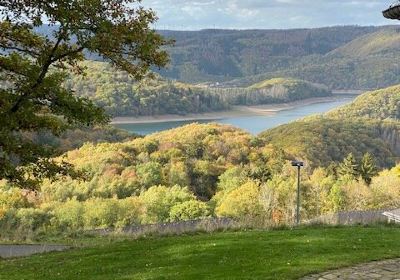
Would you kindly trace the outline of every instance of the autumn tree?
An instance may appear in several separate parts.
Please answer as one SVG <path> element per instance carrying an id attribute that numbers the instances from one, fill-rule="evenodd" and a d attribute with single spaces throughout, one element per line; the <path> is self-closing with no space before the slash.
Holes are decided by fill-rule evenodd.
<path id="1" fill-rule="evenodd" d="M 54 151 L 34 143 L 24 136 L 25 132 L 45 130 L 58 135 L 69 126 L 79 124 L 89 125 L 108 122 L 107 116 L 89 100 L 75 96 L 72 91 L 62 85 L 68 73 L 83 74 L 85 69 L 78 63 L 83 61 L 86 53 L 95 54 L 118 69 L 126 71 L 135 79 L 140 79 L 145 76 L 151 66 L 163 67 L 168 61 L 168 57 L 161 47 L 169 43 L 150 27 L 157 19 L 153 11 L 142 7 L 140 0 L 72 0 L 68 1 L 58 0 L 0 0 L 0 177 L 25 188 L 34 188 L 38 181 L 44 178 L 53 178 L 58 175 L 67 173 L 68 165 L 58 163 L 50 159 Z M 39 32 L 45 24 L 50 32 Z"/>

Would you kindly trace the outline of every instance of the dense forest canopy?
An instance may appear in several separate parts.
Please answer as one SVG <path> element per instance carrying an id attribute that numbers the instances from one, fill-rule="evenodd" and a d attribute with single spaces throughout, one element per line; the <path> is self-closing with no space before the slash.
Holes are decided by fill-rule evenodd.
<path id="1" fill-rule="evenodd" d="M 248 86 L 262 80 L 278 77 L 291 77 L 327 85 L 333 89 L 376 89 L 400 83 L 398 59 L 400 52 L 400 43 L 399 30 L 397 26 L 375 27 L 344 26 L 327 28 L 288 30 L 247 30 L 243 31 L 221 30 L 206 30 L 194 32 L 176 32 L 172 31 L 164 32 L 165 36 L 176 38 L 176 45 L 169 49 L 172 61 L 169 68 L 165 69 L 160 72 L 164 76 L 189 82 L 227 81 L 226 86 Z"/>
<path id="2" fill-rule="evenodd" d="M 266 131 L 260 135 L 267 141 L 280 147 L 286 151 L 306 159 L 314 166 L 327 166 L 333 161 L 339 161 L 344 154 L 353 153 L 359 160 L 366 150 L 376 157 L 378 165 L 382 167 L 388 167 L 399 161 L 400 149 L 398 144 L 400 140 L 399 122 L 400 110 L 400 85 L 364 93 L 358 97 L 351 103 L 320 116 L 310 117 Z"/>
<path id="3" fill-rule="evenodd" d="M 310 55 L 323 55 L 365 34 L 376 31 L 376 27 L 334 27 L 332 28 L 285 30 L 247 30 L 243 31 L 227 30 L 207 30 L 191 32 L 173 31 L 167 31 L 161 32 L 164 36 L 177 39 L 174 47 L 170 49 L 172 63 L 169 68 L 160 72 L 168 77 L 189 81 L 207 81 L 249 76 L 289 67 L 293 62 Z"/>
<path id="4" fill-rule="evenodd" d="M 352 103 L 346 106 L 334 110 L 328 114 L 331 117 L 344 118 L 348 119 L 357 118 L 369 118 L 377 120 L 400 120 L 400 85 L 396 85 L 391 87 L 374 91 L 368 92 L 360 96 Z"/>
<path id="5" fill-rule="evenodd" d="M 261 134 L 260 137 L 294 155 L 307 161 L 308 164 L 314 167 L 327 167 L 333 162 L 338 162 L 342 160 L 343 156 L 352 153 L 360 160 L 364 153 L 369 152 L 375 156 L 379 167 L 392 167 L 400 158 L 400 151 L 396 142 L 400 140 L 400 124 L 392 122 L 382 122 L 374 120 L 342 119 L 344 118 L 335 119 L 323 116 L 319 116 L 297 121 L 269 130 Z"/>
<path id="6" fill-rule="evenodd" d="M 274 79 L 263 81 L 250 87 L 238 88 L 220 88 L 189 84 L 165 79 L 157 75 L 153 78 L 149 78 L 139 83 L 132 78 L 125 72 L 115 70 L 108 63 L 100 62 L 86 61 L 80 65 L 87 69 L 87 73 L 84 77 L 72 75 L 65 83 L 66 87 L 74 91 L 79 95 L 90 99 L 113 116 L 143 116 L 169 114 L 176 114 L 183 115 L 191 113 L 202 113 L 228 109 L 234 105 L 254 105 L 289 102 L 315 97 L 326 97 L 332 93 L 327 87 L 295 79 Z"/>
<path id="7" fill-rule="evenodd" d="M 86 144 L 81 148 L 67 152 L 64 159 L 86 174 L 87 180 L 61 179 L 54 182 L 44 181 L 37 193 L 22 191 L 0 181 L 0 237 L 6 237 L 16 232 L 26 234 L 43 231 L 68 233 L 72 231 L 114 227 L 119 228 L 130 225 L 178 221 L 211 217 L 227 217 L 256 223 L 261 221 L 276 225 L 293 223 L 296 188 L 296 169 L 289 164 L 294 157 L 268 142 L 265 137 L 255 137 L 239 129 L 228 126 L 213 124 L 194 124 L 121 143 Z M 388 155 L 383 141 L 359 147 L 354 144 L 353 149 L 337 152 L 337 163 L 326 168 L 312 168 L 308 165 L 302 174 L 302 219 L 311 219 L 320 215 L 345 210 L 385 209 L 399 206 L 400 192 L 398 186 L 400 182 L 399 167 L 381 172 L 375 165 L 374 155 Z M 360 160 L 359 154 L 338 156 L 339 152 L 346 153 L 354 149 L 365 153 Z M 362 141 L 373 143 L 375 135 L 364 133 Z M 380 153 L 371 155 L 367 151 Z"/>
<path id="8" fill-rule="evenodd" d="M 0 183 L 0 237 L 12 235 L 16 229 L 24 234 L 45 231 L 63 232 L 101 228 L 122 228 L 129 225 L 179 221 L 212 217 L 227 217 L 248 222 L 274 224 L 290 224 L 294 221 L 297 177 L 296 169 L 290 164 L 293 159 L 302 159 L 307 163 L 302 173 L 302 199 L 301 218 L 312 219 L 321 215 L 348 210 L 387 209 L 400 207 L 400 166 L 396 164 L 400 155 L 400 124 L 396 119 L 386 120 L 387 107 L 397 103 L 398 86 L 361 95 L 355 102 L 343 108 L 321 116 L 309 117 L 265 132 L 257 137 L 231 126 L 212 124 L 193 124 L 140 138 L 114 143 L 86 144 L 81 148 L 69 151 L 60 158 L 75 166 L 78 171 L 85 175 L 86 180 L 64 178 L 54 181 L 46 180 L 40 187 L 37 193 L 16 189 L 4 181 Z M 364 114 L 370 106 L 382 109 L 383 114 Z M 258 89 L 276 84 L 277 79 L 254 85 Z M 347 112 L 352 113 L 349 118 L 340 117 Z M 396 116 L 398 112 L 390 112 L 390 116 Z"/>
<path id="9" fill-rule="evenodd" d="M 212 30 L 190 31 L 159 31 L 165 36 L 176 40 L 174 46 L 168 47 L 167 51 L 171 56 L 171 62 L 167 68 L 161 70 L 153 69 L 164 77 L 170 79 L 183 81 L 189 83 L 205 83 L 212 84 L 218 82 L 226 87 L 246 87 L 263 80 L 279 77 L 291 77 L 325 85 L 333 89 L 376 89 L 400 83 L 399 73 L 400 69 L 397 62 L 400 52 L 400 45 L 399 28 L 395 26 L 372 27 L 350 26 L 339 26 L 325 28 L 281 30 Z M 101 58 L 87 52 L 87 58 L 96 60 Z M 40 28 L 41 32 L 46 33 L 50 32 L 45 28 Z"/>

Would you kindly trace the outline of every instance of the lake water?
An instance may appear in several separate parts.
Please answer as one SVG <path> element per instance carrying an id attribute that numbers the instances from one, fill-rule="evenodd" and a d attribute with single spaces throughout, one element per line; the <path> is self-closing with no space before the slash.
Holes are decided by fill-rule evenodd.
<path id="1" fill-rule="evenodd" d="M 181 126 L 195 122 L 200 123 L 206 123 L 215 122 L 223 124 L 229 124 L 243 129 L 253 134 L 257 134 L 268 129 L 300 119 L 304 117 L 316 114 L 324 113 L 336 108 L 342 106 L 351 102 L 355 99 L 356 95 L 348 95 L 336 97 L 334 101 L 313 104 L 286 110 L 278 112 L 275 114 L 267 116 L 260 116 L 260 115 L 241 117 L 234 117 L 215 120 L 182 121 L 177 121 L 153 123 L 133 124 L 119 124 L 114 126 L 124 129 L 130 132 L 145 135 Z"/>

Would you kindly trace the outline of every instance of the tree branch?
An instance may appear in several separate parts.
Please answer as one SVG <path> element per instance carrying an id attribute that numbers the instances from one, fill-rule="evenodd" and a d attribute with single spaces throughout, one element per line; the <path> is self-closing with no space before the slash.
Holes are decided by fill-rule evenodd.
<path id="1" fill-rule="evenodd" d="M 37 56 L 40 55 L 36 52 L 32 50 L 25 49 L 15 46 L 8 46 L 1 44 L 0 43 L 0 48 L 3 48 L 5 50 L 15 50 L 19 52 L 25 53 L 32 56 Z"/>
<path id="2" fill-rule="evenodd" d="M 51 63 L 53 63 L 58 61 L 64 58 L 77 53 L 82 52 L 85 48 L 86 47 L 82 46 L 78 48 L 77 49 L 66 52 L 58 56 L 53 58 L 51 61 Z"/>
<path id="3" fill-rule="evenodd" d="M 22 95 L 20 97 L 11 109 L 11 112 L 14 113 L 18 110 L 23 101 L 29 96 L 31 92 L 35 90 L 43 81 L 45 77 L 48 72 L 50 67 L 53 62 L 53 57 L 55 54 L 60 44 L 64 38 L 64 36 L 63 32 L 60 32 L 56 42 L 51 51 L 45 63 L 43 64 L 42 69 L 35 83 L 31 88 Z"/>

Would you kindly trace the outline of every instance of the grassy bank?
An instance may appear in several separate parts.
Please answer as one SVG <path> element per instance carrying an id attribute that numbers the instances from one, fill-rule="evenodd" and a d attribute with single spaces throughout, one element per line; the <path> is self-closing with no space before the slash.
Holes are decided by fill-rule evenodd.
<path id="1" fill-rule="evenodd" d="M 0 279 L 150 279 L 296 279 L 306 274 L 378 259 L 400 257 L 400 229 L 396 227 L 383 227 L 319 228 L 289 230 L 265 231 L 232 232 L 146 239 L 99 243 L 94 247 L 34 256 L 28 258 L 0 261 Z"/>

